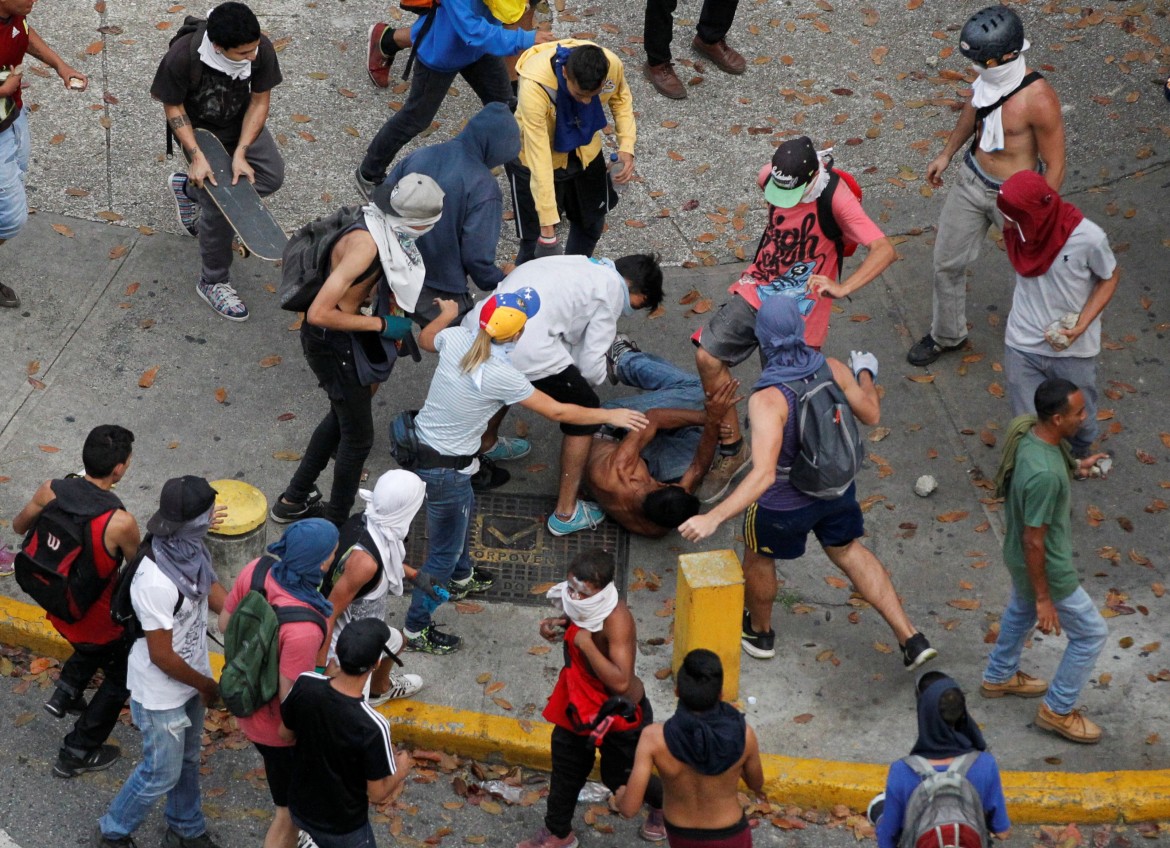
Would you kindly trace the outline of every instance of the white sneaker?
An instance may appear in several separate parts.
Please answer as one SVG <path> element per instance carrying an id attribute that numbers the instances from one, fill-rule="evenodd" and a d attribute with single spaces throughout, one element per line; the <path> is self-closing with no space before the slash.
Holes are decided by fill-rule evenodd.
<path id="1" fill-rule="evenodd" d="M 390 674 L 390 688 L 384 693 L 377 696 L 370 695 L 367 702 L 372 706 L 377 706 L 391 700 L 410 697 L 423 688 L 424 682 L 420 675 L 413 674 Z"/>

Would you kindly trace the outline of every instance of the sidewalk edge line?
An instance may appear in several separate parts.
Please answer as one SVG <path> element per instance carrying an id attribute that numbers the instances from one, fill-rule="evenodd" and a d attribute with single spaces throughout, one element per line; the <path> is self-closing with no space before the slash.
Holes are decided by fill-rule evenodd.
<path id="1" fill-rule="evenodd" d="M 1090 772 L 1086 773 L 1005 771 L 1001 777 L 1014 824 L 1034 824 L 1075 822 L 1085 824 L 1170 820 L 1170 770 Z M 467 758 L 501 758 L 507 762 L 547 771 L 550 767 L 549 739 L 552 725 L 413 701 L 391 701 L 378 709 L 393 721 L 394 740 L 426 748 L 445 750 Z M 765 792 L 773 802 L 824 809 L 840 804 L 863 811 L 872 797 L 884 788 L 887 765 L 798 758 L 764 753 Z M 41 608 L 0 596 L 0 643 L 22 647 L 43 655 L 63 659 L 71 652 L 68 644 L 45 619 Z M 222 667 L 222 654 L 211 654 L 213 673 L 218 675 Z"/>

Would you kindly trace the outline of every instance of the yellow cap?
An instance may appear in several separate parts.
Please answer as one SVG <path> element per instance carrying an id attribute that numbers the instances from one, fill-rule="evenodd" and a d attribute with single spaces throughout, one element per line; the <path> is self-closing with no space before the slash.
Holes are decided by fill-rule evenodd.
<path id="1" fill-rule="evenodd" d="M 264 524 L 266 520 L 268 507 L 265 495 L 257 488 L 243 481 L 230 479 L 213 481 L 210 486 L 217 491 L 216 504 L 227 506 L 227 511 L 222 524 L 213 531 L 216 535 L 237 536 L 246 533 Z"/>

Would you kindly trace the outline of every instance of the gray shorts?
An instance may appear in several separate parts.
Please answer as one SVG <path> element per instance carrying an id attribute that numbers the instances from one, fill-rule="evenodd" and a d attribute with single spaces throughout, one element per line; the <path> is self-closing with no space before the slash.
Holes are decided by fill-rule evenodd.
<path id="1" fill-rule="evenodd" d="M 349 623 L 365 618 L 376 618 L 385 622 L 389 611 L 390 592 L 387 592 L 381 596 L 372 600 L 361 598 L 353 600 L 342 614 L 337 619 L 333 628 L 328 660 L 336 659 L 336 646 L 339 635 Z"/>
<path id="2" fill-rule="evenodd" d="M 732 295 L 728 301 L 720 306 L 707 325 L 691 338 L 694 342 L 715 358 L 731 366 L 738 365 L 750 357 L 759 347 L 755 331 L 757 311 L 740 295 Z"/>

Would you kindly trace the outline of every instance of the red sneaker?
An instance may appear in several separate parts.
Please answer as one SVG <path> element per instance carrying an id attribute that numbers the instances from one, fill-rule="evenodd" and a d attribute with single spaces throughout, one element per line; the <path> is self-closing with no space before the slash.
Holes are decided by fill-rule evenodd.
<path id="1" fill-rule="evenodd" d="M 390 68 L 394 57 L 392 53 L 389 57 L 381 51 L 381 43 L 383 34 L 390 28 L 388 24 L 381 22 L 376 22 L 369 28 L 367 67 L 369 76 L 374 85 L 381 88 L 389 88 L 390 78 Z"/>

